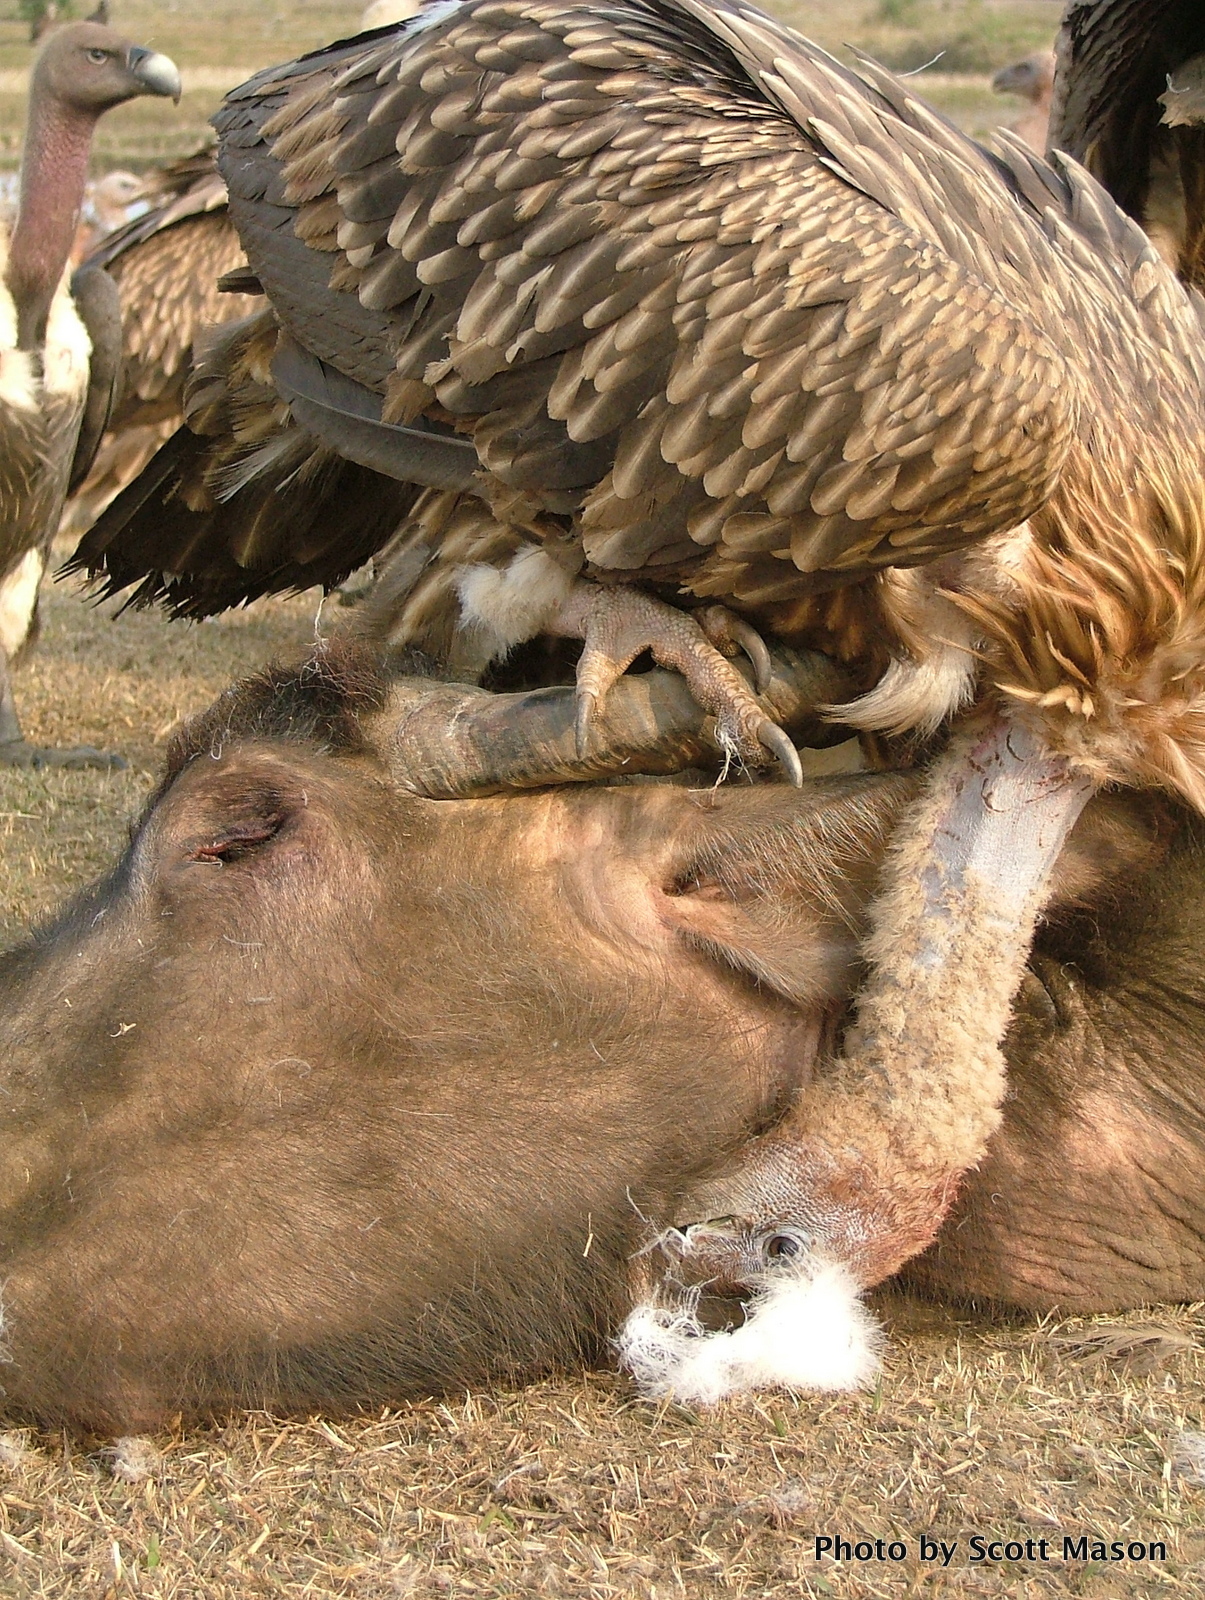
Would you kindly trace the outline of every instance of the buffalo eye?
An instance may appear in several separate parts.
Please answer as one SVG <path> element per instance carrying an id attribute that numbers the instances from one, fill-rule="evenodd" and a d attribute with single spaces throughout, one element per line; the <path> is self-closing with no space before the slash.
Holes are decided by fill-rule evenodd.
<path id="1" fill-rule="evenodd" d="M 93 47 L 88 50 L 87 54 L 89 60 L 93 63 L 98 65 L 103 64 L 109 59 L 109 52 L 101 48 Z"/>
<path id="2" fill-rule="evenodd" d="M 207 864 L 227 864 L 238 860 L 274 837 L 279 832 L 284 819 L 284 813 L 280 812 L 258 819 L 253 823 L 230 827 L 209 841 L 194 847 L 188 854 L 189 861 Z"/>

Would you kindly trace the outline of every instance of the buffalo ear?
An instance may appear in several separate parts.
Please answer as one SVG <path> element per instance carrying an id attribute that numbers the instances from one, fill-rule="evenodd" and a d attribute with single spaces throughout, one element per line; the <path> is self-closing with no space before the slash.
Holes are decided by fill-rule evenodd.
<path id="1" fill-rule="evenodd" d="M 825 1005 L 849 996 L 861 975 L 860 945 L 866 908 L 874 891 L 891 828 L 902 807 L 916 790 L 913 781 L 899 774 L 878 774 L 813 783 L 801 792 L 778 787 L 731 792 L 735 800 L 717 809 L 692 841 L 687 860 L 664 889 L 664 913 L 685 941 L 799 1006 Z"/>

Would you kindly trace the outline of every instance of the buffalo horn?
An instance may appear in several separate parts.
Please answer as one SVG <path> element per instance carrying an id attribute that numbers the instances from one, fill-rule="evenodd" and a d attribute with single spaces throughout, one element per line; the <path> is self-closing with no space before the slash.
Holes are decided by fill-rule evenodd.
<path id="1" fill-rule="evenodd" d="M 501 694 L 466 685 L 407 678 L 392 684 L 386 706 L 372 716 L 366 733 L 385 758 L 395 781 L 411 792 L 432 799 L 468 798 L 557 784 L 639 774 L 666 775 L 699 765 L 711 766 L 723 760 L 712 717 L 697 705 L 682 677 L 659 669 L 620 677 L 592 721 L 590 747 L 582 758 L 576 754 L 574 688 L 556 687 Z M 772 679 L 762 698 L 778 723 L 806 744 L 828 745 L 848 735 L 816 717 L 815 707 L 848 698 L 851 689 L 829 657 L 777 647 L 772 652 Z"/>

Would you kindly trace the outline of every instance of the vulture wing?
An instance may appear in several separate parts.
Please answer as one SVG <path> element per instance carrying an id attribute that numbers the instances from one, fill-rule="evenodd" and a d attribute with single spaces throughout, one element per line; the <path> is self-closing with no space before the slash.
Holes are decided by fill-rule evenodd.
<path id="1" fill-rule="evenodd" d="M 66 513 L 67 526 L 78 532 L 88 527 L 123 485 L 134 479 L 182 415 L 184 385 L 192 367 L 194 349 L 207 328 L 245 316 L 261 302 L 246 296 L 220 293 L 217 278 L 243 263 L 243 252 L 227 211 L 225 187 L 210 151 L 204 151 L 161 170 L 148 184 L 153 209 L 108 236 L 86 262 L 87 270 L 103 269 L 116 284 L 119 298 L 119 353 L 122 382 L 109 416 L 103 420 L 105 439 L 92 438 L 82 483 L 78 474 L 71 485 L 75 498 Z"/>
<path id="2" fill-rule="evenodd" d="M 384 545 L 420 492 L 341 457 L 295 425 L 269 376 L 279 329 L 268 309 L 217 332 L 199 361 L 190 388 L 187 425 L 178 429 L 90 528 L 65 570 L 105 571 L 107 595 L 137 584 L 131 604 L 163 602 L 173 617 L 203 617 L 269 593 L 302 590 L 343 576 Z"/>
<path id="3" fill-rule="evenodd" d="M 120 288 L 124 343 L 124 396 L 111 424 L 116 428 L 180 416 L 183 386 L 191 365 L 193 347 L 205 327 L 242 318 L 256 308 L 254 299 L 220 293 L 217 278 L 243 263 L 243 252 L 227 210 L 225 187 L 210 152 L 202 152 L 161 171 L 153 188 L 153 209 L 107 237 L 89 261 L 105 268 Z"/>
<path id="4" fill-rule="evenodd" d="M 1196 0 L 1072 0 L 1065 11 L 1057 47 L 1058 64 L 1050 128 L 1050 144 L 1081 161 L 1129 214 L 1145 226 L 1167 260 L 1188 280 L 1205 289 L 1205 11 Z"/>
<path id="5" fill-rule="evenodd" d="M 231 95 L 216 119 L 232 215 L 252 268 L 294 343 L 380 399 L 385 423 L 450 422 L 473 442 L 498 513 L 536 532 L 572 533 L 595 575 L 661 581 L 755 606 L 839 586 L 888 566 L 920 564 L 1019 523 L 1051 494 L 1074 431 L 1106 386 L 1157 409 L 1167 380 L 1159 327 L 1187 314 L 1150 266 L 1147 242 L 1076 168 L 1050 169 L 1019 147 L 988 154 L 872 67 L 859 77 L 749 5 L 688 0 L 621 0 L 595 15 L 558 0 L 468 0 L 454 9 L 374 38 L 352 40 L 258 76 Z M 119 557 L 123 534 L 110 523 L 103 567 Z"/>

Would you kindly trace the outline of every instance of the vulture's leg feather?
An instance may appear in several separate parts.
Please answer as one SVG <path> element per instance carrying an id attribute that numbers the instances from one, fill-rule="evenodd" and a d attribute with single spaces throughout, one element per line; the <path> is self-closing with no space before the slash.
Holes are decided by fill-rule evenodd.
<path id="1" fill-rule="evenodd" d="M 726 656 L 746 650 L 759 683 L 765 680 L 770 659 L 764 643 L 752 628 L 716 605 L 694 616 L 627 586 L 603 587 L 581 579 L 572 586 L 551 625 L 549 632 L 586 641 L 577 669 L 577 742 L 579 758 L 586 752 L 593 716 L 615 682 L 644 650 L 649 650 L 658 664 L 681 673 L 698 704 L 716 717 L 720 746 L 751 767 L 765 766 L 768 756 L 778 759 L 789 781 L 801 788 L 803 779 L 798 753 L 786 733 L 771 718 Z"/>
<path id="2" fill-rule="evenodd" d="M 873 965 L 840 1059 L 816 1080 L 777 1128 L 748 1147 L 729 1170 L 686 1198 L 683 1225 L 668 1234 L 673 1278 L 729 1294 L 754 1292 L 749 1321 L 735 1333 L 708 1334 L 641 1312 L 639 1351 L 628 1360 L 654 1390 L 708 1398 L 776 1382 L 789 1386 L 848 1387 L 866 1370 L 865 1318 L 855 1293 L 886 1278 L 935 1237 L 965 1172 L 980 1160 L 998 1121 L 1006 1084 L 1001 1045 L 1054 862 L 1094 786 L 1019 724 L 995 712 L 955 739 L 933 768 L 925 793 L 902 825 L 873 915 L 868 954 Z M 773 1327 L 788 1329 L 792 1347 L 777 1349 Z M 738 1336 L 757 1359 L 723 1343 Z M 765 1313 L 764 1337 L 746 1332 Z M 674 1334 L 656 1345 L 658 1325 Z M 721 1341 L 708 1353 L 699 1341 Z M 809 1368 L 809 1340 L 818 1354 Z"/>

